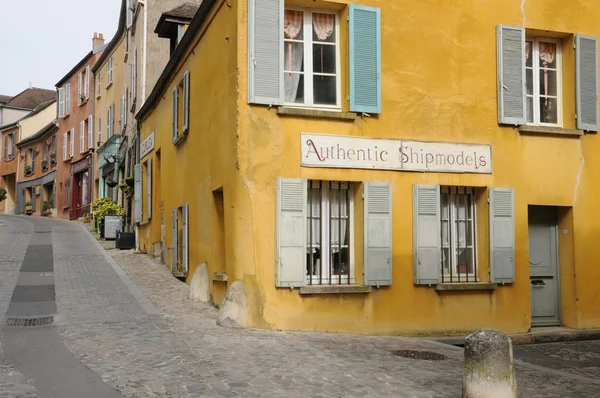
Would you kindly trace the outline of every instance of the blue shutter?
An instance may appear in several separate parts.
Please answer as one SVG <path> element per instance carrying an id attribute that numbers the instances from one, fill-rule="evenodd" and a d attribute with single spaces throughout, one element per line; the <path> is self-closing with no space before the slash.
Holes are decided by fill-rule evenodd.
<path id="1" fill-rule="evenodd" d="M 173 274 L 178 272 L 178 209 L 172 209 L 172 221 L 171 252 L 172 256 L 171 265 Z"/>
<path id="2" fill-rule="evenodd" d="M 515 251 L 514 195 L 513 189 L 509 188 L 491 188 L 489 192 L 490 240 L 490 255 L 491 277 L 492 282 L 499 283 L 513 283 L 515 279 L 515 265 L 514 261 Z"/>
<path id="3" fill-rule="evenodd" d="M 186 276 L 188 272 L 189 268 L 189 208 L 187 203 L 182 204 L 182 240 L 181 245 L 182 249 L 181 268 L 182 273 Z"/>
<path id="4" fill-rule="evenodd" d="M 441 233 L 440 188 L 438 185 L 413 185 L 413 230 L 414 252 L 413 256 L 414 266 L 414 283 L 418 285 L 432 285 L 440 283 L 441 279 Z"/>
<path id="5" fill-rule="evenodd" d="M 149 158 L 147 164 L 147 220 L 150 220 L 152 215 L 152 158 Z"/>
<path id="6" fill-rule="evenodd" d="M 172 141 L 175 142 L 178 137 L 178 86 L 175 86 L 172 90 Z"/>
<path id="7" fill-rule="evenodd" d="M 307 180 L 299 179 L 278 178 L 277 182 L 276 257 L 276 287 L 298 287 L 304 285 L 306 273 L 307 231 Z"/>
<path id="8" fill-rule="evenodd" d="M 190 73 L 188 69 L 184 74 L 184 86 L 183 93 L 184 97 L 183 112 L 183 134 L 187 134 L 189 127 L 189 112 L 190 90 Z"/>
<path id="9" fill-rule="evenodd" d="M 349 26 L 350 105 L 350 110 L 356 112 L 381 114 L 381 54 L 380 31 L 380 9 L 352 4 L 350 8 L 349 17 L 350 21 Z"/>
<path id="10" fill-rule="evenodd" d="M 135 204 L 134 212 L 135 222 L 140 223 L 142 220 L 142 165 L 137 163 L 134 167 L 134 206 Z"/>
<path id="11" fill-rule="evenodd" d="M 284 18 L 284 0 L 249 0 L 248 5 L 248 42 L 249 46 L 248 53 L 248 102 L 257 104 L 274 105 L 280 105 L 283 100 L 283 40 Z"/>
<path id="12" fill-rule="evenodd" d="M 597 38 L 583 35 L 576 35 L 576 88 L 577 128 L 588 131 L 598 131 L 599 120 L 598 99 L 598 42 Z"/>
<path id="13" fill-rule="evenodd" d="M 520 125 L 526 123 L 526 112 L 525 89 L 526 82 L 525 71 L 525 31 L 523 27 L 517 27 L 502 25 L 497 25 L 497 86 L 498 102 L 498 123 L 503 124 Z"/>
<path id="14" fill-rule="evenodd" d="M 371 286 L 388 286 L 392 284 L 392 188 L 390 183 L 384 182 L 367 182 L 364 189 L 365 196 L 364 203 L 365 229 L 364 257 L 365 279 L 364 284 Z"/>

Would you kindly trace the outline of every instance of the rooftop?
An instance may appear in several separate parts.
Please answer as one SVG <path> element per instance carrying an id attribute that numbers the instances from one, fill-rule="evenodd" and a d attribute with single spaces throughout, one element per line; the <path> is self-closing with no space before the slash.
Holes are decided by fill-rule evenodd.
<path id="1" fill-rule="evenodd" d="M 5 104 L 10 101 L 13 97 L 11 96 L 4 95 L 0 95 L 0 104 Z"/>
<path id="2" fill-rule="evenodd" d="M 38 88 L 29 88 L 23 91 L 12 98 L 5 104 L 10 107 L 34 110 L 36 108 L 40 105 L 49 101 L 55 101 L 57 97 L 57 94 L 55 90 L 50 90 Z"/>

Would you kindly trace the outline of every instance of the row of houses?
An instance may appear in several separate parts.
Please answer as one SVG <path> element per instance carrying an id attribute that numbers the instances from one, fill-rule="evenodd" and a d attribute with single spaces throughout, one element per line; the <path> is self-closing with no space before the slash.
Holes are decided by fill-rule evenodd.
<path id="1" fill-rule="evenodd" d="M 562 326 L 579 329 L 600 327 L 600 279 L 597 212 L 600 144 L 598 137 L 598 26 L 594 23 L 597 8 L 583 2 L 575 8 L 560 0 L 468 0 L 457 3 L 322 0 L 206 0 L 142 20 L 140 9 L 153 2 L 124 1 L 116 37 L 58 85 L 58 150 L 70 165 L 70 186 L 57 187 L 58 215 L 76 217 L 86 210 L 87 198 L 112 196 L 128 210 L 127 227 L 136 231 L 137 247 L 159 259 L 178 277 L 190 281 L 202 269 L 211 302 L 218 305 L 234 298 L 234 321 L 247 327 L 380 334 L 454 334 L 491 326 L 508 333 L 526 332 L 536 326 Z M 148 60 L 153 46 L 138 43 L 163 43 L 168 54 L 163 64 Z M 86 111 L 70 125 L 61 108 L 74 101 Z M 133 176 L 132 198 L 107 184 Z M 79 73 L 91 74 L 93 85 L 82 92 L 75 90 Z M 93 132 L 89 143 L 79 144 L 89 130 Z"/>

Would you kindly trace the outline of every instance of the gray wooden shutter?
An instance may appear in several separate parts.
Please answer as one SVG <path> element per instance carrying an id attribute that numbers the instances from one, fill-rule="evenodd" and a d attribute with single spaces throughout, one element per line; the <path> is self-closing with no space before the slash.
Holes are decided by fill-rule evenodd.
<path id="1" fill-rule="evenodd" d="M 248 14 L 249 38 L 248 62 L 249 66 L 248 80 L 249 84 L 248 91 L 248 102 L 257 104 L 274 105 L 280 105 L 283 101 L 283 39 L 284 17 L 284 0 L 249 0 Z"/>
<path id="2" fill-rule="evenodd" d="M 307 181 L 303 179 L 295 179 L 277 178 L 277 218 L 276 232 L 277 238 L 276 269 L 276 287 L 298 287 L 304 285 L 306 276 L 307 230 Z"/>
<path id="3" fill-rule="evenodd" d="M 188 240 L 189 234 L 189 222 L 188 218 L 189 212 L 189 208 L 187 203 L 184 203 L 182 207 L 182 244 L 181 242 L 182 250 L 182 259 L 181 264 L 183 275 L 187 275 L 189 267 L 189 244 Z"/>
<path id="4" fill-rule="evenodd" d="M 16 138 L 16 133 L 12 133 L 11 146 L 12 144 L 11 153 L 11 154 L 13 158 L 17 156 L 16 151 L 16 142 L 17 136 Z"/>
<path id="5" fill-rule="evenodd" d="M 350 90 L 349 94 L 350 100 L 350 110 L 354 112 L 381 114 L 381 54 L 380 31 L 380 9 L 353 4 L 349 8 L 349 44 Z"/>
<path id="6" fill-rule="evenodd" d="M 497 76 L 498 108 L 498 123 L 503 124 L 520 125 L 526 123 L 526 112 L 525 89 L 526 82 L 525 71 L 525 31 L 523 27 L 497 25 Z"/>
<path id="7" fill-rule="evenodd" d="M 577 128 L 582 130 L 593 131 L 598 131 L 599 118 L 598 103 L 598 42 L 597 38 L 583 35 L 576 35 L 576 96 Z"/>
<path id="8" fill-rule="evenodd" d="M 8 135 L 5 135 L 4 138 L 4 150 L 3 148 L 4 154 L 3 152 L 4 161 L 6 161 L 8 160 L 7 155 L 8 157 Z"/>
<path id="9" fill-rule="evenodd" d="M 149 158 L 147 164 L 147 215 L 147 219 L 150 220 L 152 215 L 152 160 L 153 159 Z"/>
<path id="10" fill-rule="evenodd" d="M 134 199 L 135 207 L 134 211 L 135 215 L 135 222 L 142 222 L 142 180 L 141 176 L 142 172 L 142 165 L 137 163 L 134 167 Z"/>
<path id="11" fill-rule="evenodd" d="M 85 97 L 87 99 L 89 99 L 89 88 L 90 66 L 88 65 L 85 70 L 85 83 L 84 81 Z"/>
<path id="12" fill-rule="evenodd" d="M 36 154 L 36 150 L 34 146 L 32 149 L 32 173 L 35 173 L 35 168 Z"/>
<path id="13" fill-rule="evenodd" d="M 440 201 L 440 187 L 437 185 L 413 185 L 413 214 L 414 270 L 414 283 L 418 285 L 429 285 L 441 283 L 441 224 Z"/>
<path id="14" fill-rule="evenodd" d="M 174 141 L 177 139 L 178 135 L 178 88 L 179 87 L 175 86 L 172 91 L 172 140 Z"/>
<path id="15" fill-rule="evenodd" d="M 490 188 L 489 194 L 490 238 L 490 255 L 491 277 L 492 282 L 499 283 L 513 283 L 515 279 L 515 265 L 514 261 L 515 243 L 514 204 L 514 193 L 512 188 Z"/>
<path id="16" fill-rule="evenodd" d="M 184 87 L 183 91 L 184 93 L 183 116 L 184 120 L 183 121 L 183 134 L 187 134 L 189 127 L 189 111 L 190 89 L 190 73 L 188 69 L 184 74 Z"/>
<path id="17" fill-rule="evenodd" d="M 64 87 L 62 87 L 58 89 L 59 103 L 59 117 L 63 117 L 65 114 L 65 91 Z"/>
<path id="18" fill-rule="evenodd" d="M 78 75 L 78 96 L 77 100 L 79 106 L 82 102 L 81 98 L 83 93 L 82 86 L 82 74 L 81 71 Z"/>
<path id="19" fill-rule="evenodd" d="M 364 230 L 365 236 L 364 249 L 364 265 L 365 269 L 364 278 L 364 284 L 372 286 L 388 286 L 392 284 L 392 188 L 390 183 L 380 182 L 373 182 L 369 183 L 365 183 L 364 190 L 365 195 L 364 204 Z"/>
<path id="20" fill-rule="evenodd" d="M 175 273 L 178 271 L 178 209 L 176 208 L 172 210 L 172 237 L 171 241 L 172 261 L 172 272 Z"/>

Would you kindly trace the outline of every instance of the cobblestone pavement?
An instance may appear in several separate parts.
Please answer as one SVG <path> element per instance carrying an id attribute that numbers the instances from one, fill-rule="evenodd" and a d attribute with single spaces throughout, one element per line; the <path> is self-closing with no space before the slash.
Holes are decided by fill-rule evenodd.
<path id="1" fill-rule="evenodd" d="M 52 223 L 57 310 L 56 325 L 64 343 L 72 354 L 106 383 L 129 397 L 282 397 L 457 397 L 461 396 L 462 352 L 460 348 L 419 339 L 359 336 L 335 334 L 226 329 L 215 325 L 217 309 L 207 303 L 192 303 L 187 298 L 189 286 L 172 277 L 169 271 L 148 256 L 127 251 L 103 251 L 95 240 L 79 224 L 57 221 Z M 529 354 L 520 347 L 516 348 L 519 396 L 552 398 L 573 397 L 600 397 L 600 375 L 590 366 L 583 372 L 579 370 L 580 355 L 600 352 L 600 342 L 587 342 L 567 348 L 573 367 L 547 366 L 543 356 L 558 355 L 557 362 L 563 358 L 561 348 L 534 346 L 543 352 Z M 22 231 L 18 235 L 11 225 L 10 235 L 0 226 L 0 246 L 3 255 L 0 270 L 17 268 L 28 241 L 28 231 L 25 220 L 19 224 Z M 36 396 L 27 380 L 2 365 L 0 351 L 0 395 L 15 396 L 13 390 L 26 396 Z M 432 350 L 448 357 L 443 362 L 408 359 L 393 355 L 393 350 Z M 138 300 L 120 274 L 121 268 L 153 306 L 153 311 Z M 9 299 L 14 284 L 9 275 L 6 284 L 0 285 L 0 306 Z M 115 272 L 113 258 L 120 267 Z"/>

